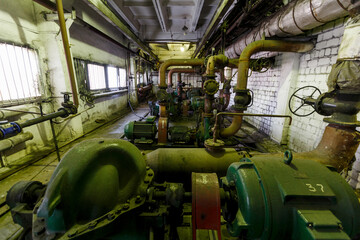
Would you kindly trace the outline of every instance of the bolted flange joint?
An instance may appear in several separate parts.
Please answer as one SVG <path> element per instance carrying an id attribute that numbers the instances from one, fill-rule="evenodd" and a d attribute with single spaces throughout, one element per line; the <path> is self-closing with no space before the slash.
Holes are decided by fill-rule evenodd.
<path id="1" fill-rule="evenodd" d="M 250 92 L 247 88 L 246 90 L 234 90 L 236 93 L 236 95 L 234 99 L 235 104 L 234 106 L 235 110 L 240 111 L 246 110 L 248 105 L 251 103 L 251 97 Z"/>
<path id="2" fill-rule="evenodd" d="M 213 95 L 217 92 L 219 88 L 219 84 L 216 80 L 212 79 L 208 79 L 210 80 L 206 80 L 203 87 L 205 91 L 206 94 Z"/>
<path id="3" fill-rule="evenodd" d="M 157 98 L 160 103 L 162 102 L 166 102 L 168 97 L 168 94 L 165 89 L 159 89 L 157 93 Z"/>

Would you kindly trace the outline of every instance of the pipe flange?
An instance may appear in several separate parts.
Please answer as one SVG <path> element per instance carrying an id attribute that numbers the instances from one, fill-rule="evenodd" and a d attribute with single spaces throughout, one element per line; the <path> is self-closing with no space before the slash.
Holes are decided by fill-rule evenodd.
<path id="1" fill-rule="evenodd" d="M 210 80 L 206 80 L 204 84 L 203 89 L 204 89 L 206 94 L 213 95 L 219 90 L 219 84 L 216 80 L 212 79 L 208 79 Z"/>
<path id="2" fill-rule="evenodd" d="M 204 144 L 207 150 L 212 151 L 221 150 L 225 144 L 224 141 L 220 140 L 216 140 L 215 143 L 213 139 L 209 138 L 210 139 L 205 140 L 205 143 Z"/>

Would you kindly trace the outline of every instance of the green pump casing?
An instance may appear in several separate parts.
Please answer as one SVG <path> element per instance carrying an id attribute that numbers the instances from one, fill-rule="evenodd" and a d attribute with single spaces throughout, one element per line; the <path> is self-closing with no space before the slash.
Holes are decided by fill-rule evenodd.
<path id="1" fill-rule="evenodd" d="M 128 139 L 133 141 L 137 139 L 150 139 L 150 140 L 155 138 L 157 131 L 155 120 L 156 117 L 152 116 L 146 119 L 146 121 L 132 121 L 125 125 L 124 129 L 124 133 L 125 135 Z"/>
<path id="2" fill-rule="evenodd" d="M 224 190 L 229 193 L 229 197 L 224 206 L 223 213 L 226 220 L 229 233 L 233 236 L 251 239 L 349 239 L 360 233 L 360 206 L 358 200 L 349 184 L 333 169 L 314 161 L 303 159 L 284 159 L 274 156 L 254 156 L 251 160 L 244 158 L 239 162 L 231 164 L 225 177 L 221 179 Z"/>

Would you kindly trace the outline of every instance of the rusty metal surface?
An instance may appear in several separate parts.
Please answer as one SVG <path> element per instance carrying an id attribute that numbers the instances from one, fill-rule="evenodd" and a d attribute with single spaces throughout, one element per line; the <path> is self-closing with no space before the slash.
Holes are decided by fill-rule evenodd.
<path id="1" fill-rule="evenodd" d="M 329 124 L 325 129 L 323 136 L 319 144 L 313 151 L 295 154 L 294 157 L 299 158 L 304 158 L 311 159 L 318 162 L 335 167 L 339 172 L 349 167 L 349 165 L 355 154 L 360 142 L 360 133 L 353 128 L 349 127 L 339 126 L 340 125 Z"/>
<path id="2" fill-rule="evenodd" d="M 158 142 L 159 144 L 163 144 L 167 143 L 168 127 L 168 118 L 166 117 L 160 117 L 158 123 Z"/>
<path id="3" fill-rule="evenodd" d="M 216 230 L 218 235 L 218 239 L 221 239 L 221 214 L 220 195 L 219 184 L 218 179 L 216 173 L 192 173 L 192 218 L 193 240 L 197 239 L 196 238 L 196 229 L 203 229 Z"/>

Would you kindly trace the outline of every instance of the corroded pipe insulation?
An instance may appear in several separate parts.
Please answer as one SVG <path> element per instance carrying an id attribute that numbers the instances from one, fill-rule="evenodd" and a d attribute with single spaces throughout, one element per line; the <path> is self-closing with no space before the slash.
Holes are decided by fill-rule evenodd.
<path id="1" fill-rule="evenodd" d="M 311 50 L 315 45 L 311 42 L 295 42 L 276 40 L 260 40 L 254 42 L 250 44 L 243 50 L 239 59 L 238 69 L 237 82 L 234 92 L 239 91 L 247 90 L 247 85 L 248 73 L 249 69 L 250 57 L 254 54 L 261 51 L 291 52 L 306 52 Z M 223 137 L 229 137 L 235 134 L 241 127 L 242 120 L 242 116 L 235 116 L 231 124 L 228 128 L 224 128 L 220 130 L 220 135 Z M 235 105 L 236 103 L 236 96 L 235 98 Z"/>
<path id="2" fill-rule="evenodd" d="M 331 166 L 337 169 L 338 172 L 340 172 L 348 167 L 355 154 L 360 142 L 360 133 L 356 131 L 353 127 L 347 127 L 333 124 L 329 124 L 325 129 L 324 133 L 320 142 L 317 147 L 313 150 L 308 152 L 297 153 L 293 153 L 293 161 L 295 161 L 303 159 L 307 159 L 319 162 L 323 164 Z M 282 154 L 260 154 L 252 156 L 252 159 L 267 158 L 275 156 L 280 156 L 281 158 Z"/>

